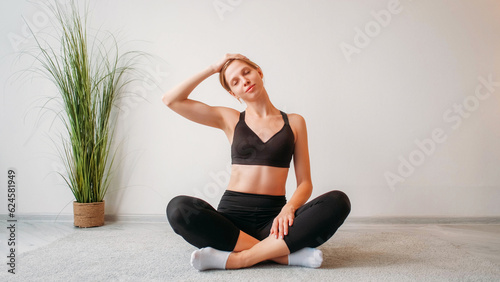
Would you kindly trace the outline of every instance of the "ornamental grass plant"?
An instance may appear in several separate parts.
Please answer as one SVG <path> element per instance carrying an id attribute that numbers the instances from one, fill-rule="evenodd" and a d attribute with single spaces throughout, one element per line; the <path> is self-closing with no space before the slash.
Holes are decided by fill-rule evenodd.
<path id="1" fill-rule="evenodd" d="M 63 136 L 63 151 L 62 156 L 67 172 L 67 177 L 61 174 L 74 195 L 76 202 L 83 203 L 102 202 L 109 186 L 110 174 L 115 154 L 111 150 L 111 145 L 115 120 L 112 113 L 119 95 L 132 80 L 130 75 L 133 71 L 134 59 L 138 56 L 136 52 L 119 53 L 117 40 L 111 33 L 98 30 L 90 36 L 87 25 L 88 15 L 88 4 L 82 14 L 75 1 L 61 3 L 57 1 L 48 7 L 53 14 L 51 28 L 56 34 L 43 39 L 31 30 L 36 43 L 37 54 L 33 54 L 34 60 L 40 64 L 36 71 L 40 72 L 54 83 L 60 95 L 63 110 L 58 113 L 64 124 L 67 131 L 67 136 Z"/>

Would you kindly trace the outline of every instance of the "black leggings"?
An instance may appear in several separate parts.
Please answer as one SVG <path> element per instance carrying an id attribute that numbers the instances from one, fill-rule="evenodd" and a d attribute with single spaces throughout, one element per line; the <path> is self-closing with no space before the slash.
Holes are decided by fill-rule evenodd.
<path id="1" fill-rule="evenodd" d="M 188 196 L 177 196 L 170 201 L 167 207 L 167 218 L 174 231 L 191 244 L 199 248 L 211 246 L 216 249 L 226 251 L 233 251 L 239 236 L 240 230 L 261 241 L 269 236 L 273 220 L 280 212 L 282 207 L 286 204 L 286 196 L 274 196 L 236 192 L 227 190 L 222 197 L 217 210 L 203 200 Z M 343 223 L 350 211 L 350 202 L 346 194 L 340 191 L 330 191 L 305 204 L 296 211 L 293 225 L 289 229 L 288 235 L 283 238 L 291 253 L 306 247 L 316 247 L 327 241 Z"/>

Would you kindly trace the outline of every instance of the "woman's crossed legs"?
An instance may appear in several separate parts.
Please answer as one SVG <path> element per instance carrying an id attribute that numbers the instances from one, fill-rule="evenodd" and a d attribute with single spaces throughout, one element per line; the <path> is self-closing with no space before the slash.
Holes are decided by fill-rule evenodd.
<path id="1" fill-rule="evenodd" d="M 187 196 L 178 196 L 171 200 L 167 208 L 167 217 L 174 231 L 194 246 L 202 249 L 194 252 L 192 256 L 192 265 L 199 270 L 215 268 L 226 269 L 244 268 L 266 260 L 271 260 L 281 264 L 299 265 L 310 267 L 319 267 L 322 260 L 320 251 L 314 248 L 326 242 L 342 224 L 350 211 L 350 203 L 348 198 L 342 191 L 331 191 L 320 196 L 302 206 L 296 211 L 294 223 L 289 229 L 288 235 L 282 239 L 268 236 L 272 221 L 260 229 L 260 234 L 255 233 L 251 235 L 243 231 L 223 213 L 217 211 L 208 203 L 200 199 Z M 252 211 L 246 211 L 247 216 L 253 217 Z"/>

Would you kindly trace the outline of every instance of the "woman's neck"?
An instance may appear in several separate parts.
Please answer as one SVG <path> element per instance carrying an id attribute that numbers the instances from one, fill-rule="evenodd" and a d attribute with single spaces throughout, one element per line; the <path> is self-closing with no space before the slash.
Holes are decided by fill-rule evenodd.
<path id="1" fill-rule="evenodd" d="M 262 99 L 255 101 L 250 102 L 246 102 L 247 106 L 246 110 L 247 114 L 261 118 L 264 118 L 270 115 L 274 115 L 280 112 L 279 111 L 275 106 L 274 106 L 270 100 L 268 95 L 262 95 Z"/>

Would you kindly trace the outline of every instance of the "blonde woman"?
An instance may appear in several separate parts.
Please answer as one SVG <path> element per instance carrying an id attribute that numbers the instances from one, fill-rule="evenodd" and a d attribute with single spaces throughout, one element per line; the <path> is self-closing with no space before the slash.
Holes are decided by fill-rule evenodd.
<path id="1" fill-rule="evenodd" d="M 313 190 L 311 178 L 306 125 L 304 118 L 297 114 L 285 114 L 272 104 L 263 83 L 264 74 L 259 66 L 241 54 L 226 54 L 221 60 L 188 79 L 165 94 L 162 99 L 169 108 L 189 120 L 224 131 L 231 145 L 231 155 L 232 163 L 229 184 L 216 209 L 202 199 L 186 196 L 178 196 L 171 200 L 167 207 L 167 217 L 174 231 L 191 244 L 201 249 L 192 252 L 191 263 L 197 270 L 218 269 L 236 269 L 248 267 L 263 261 L 271 260 L 277 263 L 315 268 L 320 267 L 323 260 L 322 253 L 317 247 L 327 241 L 343 223 L 350 211 L 350 201 L 342 191 L 330 191 L 306 203 Z M 188 98 L 191 92 L 204 80 L 217 73 L 224 88 L 232 96 L 246 104 L 246 110 L 242 112 L 226 107 L 214 107 Z M 286 200 L 285 184 L 292 159 L 294 164 L 297 187 L 290 199 Z"/>

